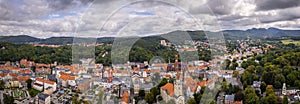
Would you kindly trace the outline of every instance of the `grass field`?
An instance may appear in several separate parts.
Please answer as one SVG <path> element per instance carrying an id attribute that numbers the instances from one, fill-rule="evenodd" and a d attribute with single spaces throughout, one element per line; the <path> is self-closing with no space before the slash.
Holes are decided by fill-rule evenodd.
<path id="1" fill-rule="evenodd" d="M 280 41 L 284 44 L 290 44 L 290 43 L 294 44 L 298 46 L 300 46 L 300 41 L 298 41 L 289 39 L 287 40 L 282 40 Z"/>

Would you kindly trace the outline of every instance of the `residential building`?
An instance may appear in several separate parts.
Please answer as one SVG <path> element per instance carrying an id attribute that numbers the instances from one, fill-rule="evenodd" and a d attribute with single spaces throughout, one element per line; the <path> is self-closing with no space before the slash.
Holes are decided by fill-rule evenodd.
<path id="1" fill-rule="evenodd" d="M 50 95 L 42 93 L 41 93 L 39 94 L 38 95 L 38 102 L 37 100 L 38 104 L 50 104 L 51 102 L 51 100 Z"/>
<path id="2" fill-rule="evenodd" d="M 234 94 L 230 95 L 225 95 L 225 104 L 234 104 Z"/>

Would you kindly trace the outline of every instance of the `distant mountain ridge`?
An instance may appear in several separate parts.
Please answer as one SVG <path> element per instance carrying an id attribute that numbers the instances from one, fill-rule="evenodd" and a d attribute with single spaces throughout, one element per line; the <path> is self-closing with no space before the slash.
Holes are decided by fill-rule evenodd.
<path id="1" fill-rule="evenodd" d="M 221 31 L 226 39 L 234 40 L 239 39 L 249 39 L 247 38 L 256 39 L 264 39 L 273 38 L 292 37 L 300 37 L 300 30 L 283 30 L 276 28 L 270 27 L 272 28 L 254 28 L 246 30 L 227 30 Z M 1 42 L 9 42 L 19 44 L 37 43 L 42 44 L 52 44 L 59 45 L 72 44 L 74 38 L 72 37 L 52 37 L 44 39 L 37 38 L 25 35 L 20 35 L 18 36 L 1 36 L 0 41 Z M 209 31 L 206 31 L 199 30 L 197 31 L 185 31 L 190 35 L 193 40 L 206 40 L 205 33 Z M 103 43 L 112 43 L 115 38 L 113 37 L 103 37 L 101 38 L 97 38 L 96 42 Z M 167 35 L 168 33 L 167 34 L 163 34 L 152 36 L 143 37 L 147 42 L 147 40 L 151 40 L 152 42 L 156 42 L 164 38 L 160 38 L 161 35 Z M 174 31 L 172 32 L 176 32 L 178 31 Z"/>

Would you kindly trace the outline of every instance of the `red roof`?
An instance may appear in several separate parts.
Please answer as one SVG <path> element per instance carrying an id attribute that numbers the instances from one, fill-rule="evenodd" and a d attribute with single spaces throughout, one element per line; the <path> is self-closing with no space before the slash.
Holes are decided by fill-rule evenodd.
<path id="1" fill-rule="evenodd" d="M 166 90 L 168 95 L 173 96 L 174 94 L 174 85 L 170 83 L 168 83 L 160 88 L 163 90 Z"/>
<path id="2" fill-rule="evenodd" d="M 69 80 L 75 80 L 75 76 L 69 76 Z"/>
<path id="3" fill-rule="evenodd" d="M 124 91 L 122 99 L 122 102 L 128 103 L 130 95 L 129 97 L 129 95 L 128 91 Z"/>
<path id="4" fill-rule="evenodd" d="M 66 75 L 62 74 L 60 77 L 60 79 L 65 80 L 65 81 L 68 80 L 68 75 Z"/>
<path id="5" fill-rule="evenodd" d="M 45 80 L 41 78 L 36 78 L 36 80 L 42 82 L 53 85 L 54 84 L 56 83 L 54 81 L 46 80 Z"/>
<path id="6" fill-rule="evenodd" d="M 19 75 L 14 73 L 9 73 L 9 75 L 13 77 L 17 77 Z"/>
<path id="7" fill-rule="evenodd" d="M 1 77 L 5 77 L 9 74 L 0 74 Z"/>
<path id="8" fill-rule="evenodd" d="M 18 81 L 23 82 L 24 81 L 28 81 L 26 80 L 30 79 L 30 76 L 19 76 L 18 79 Z"/>

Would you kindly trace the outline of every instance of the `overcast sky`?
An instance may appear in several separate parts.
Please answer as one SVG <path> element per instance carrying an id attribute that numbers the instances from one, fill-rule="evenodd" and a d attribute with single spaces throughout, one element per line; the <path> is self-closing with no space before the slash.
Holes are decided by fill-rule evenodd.
<path id="1" fill-rule="evenodd" d="M 300 29 L 300 0 L 94 0 L 96 1 L 90 0 L 0 0 L 0 35 L 20 35 L 24 34 L 36 37 L 43 38 L 62 36 L 102 37 L 107 36 L 143 36 L 169 32 L 169 31 L 180 30 L 205 30 L 214 31 L 234 29 L 243 30 L 253 28 L 265 28 L 274 27 L 282 29 Z"/>

